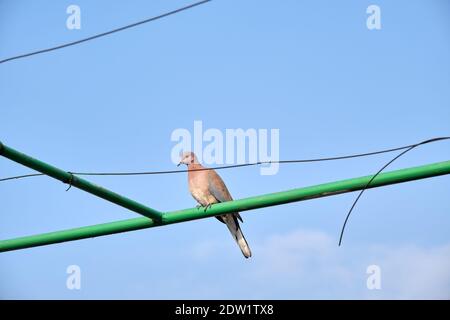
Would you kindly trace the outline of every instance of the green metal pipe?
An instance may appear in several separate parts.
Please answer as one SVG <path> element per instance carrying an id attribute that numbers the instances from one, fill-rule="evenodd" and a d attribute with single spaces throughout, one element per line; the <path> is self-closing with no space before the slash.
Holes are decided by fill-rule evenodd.
<path id="1" fill-rule="evenodd" d="M 0 142 L 0 155 L 42 173 L 87 192 L 109 201 L 140 214 L 157 221 L 161 220 L 162 213 L 156 210 L 104 188 L 51 165 L 24 154 L 5 145 Z"/>
<path id="2" fill-rule="evenodd" d="M 355 178 L 290 190 L 216 204 L 205 212 L 202 208 L 193 208 L 164 213 L 160 223 L 147 218 L 137 218 L 60 231 L 0 241 L 0 252 L 8 251 L 88 238 L 148 228 L 215 216 L 227 213 L 249 210 L 299 201 L 329 196 L 363 189 L 373 176 Z M 372 182 L 370 188 L 378 187 L 437 176 L 450 174 L 450 161 L 436 163 L 379 174 Z"/>

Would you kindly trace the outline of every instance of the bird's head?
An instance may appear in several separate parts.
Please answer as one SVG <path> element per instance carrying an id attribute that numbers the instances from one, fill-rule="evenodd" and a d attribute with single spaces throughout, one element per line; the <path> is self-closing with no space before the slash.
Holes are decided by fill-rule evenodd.
<path id="1" fill-rule="evenodd" d="M 177 166 L 181 165 L 182 164 L 189 165 L 195 163 L 197 163 L 197 159 L 194 153 L 195 152 L 184 152 L 180 154 L 180 161 L 178 165 Z"/>

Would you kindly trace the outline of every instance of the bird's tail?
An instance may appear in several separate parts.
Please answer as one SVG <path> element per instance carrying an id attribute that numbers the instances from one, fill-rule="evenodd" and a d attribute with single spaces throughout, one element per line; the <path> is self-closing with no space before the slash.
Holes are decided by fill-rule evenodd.
<path id="1" fill-rule="evenodd" d="M 223 217 L 227 226 L 233 237 L 239 246 L 245 258 L 248 258 L 252 256 L 251 251 L 249 246 L 240 228 L 239 223 L 236 216 L 233 214 L 227 214 L 227 215 Z"/>

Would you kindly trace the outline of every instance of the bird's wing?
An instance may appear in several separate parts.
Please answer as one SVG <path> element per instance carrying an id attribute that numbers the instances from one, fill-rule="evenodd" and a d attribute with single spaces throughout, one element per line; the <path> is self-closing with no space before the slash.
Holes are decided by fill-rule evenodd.
<path id="1" fill-rule="evenodd" d="M 221 178 L 214 170 L 210 170 L 209 172 L 208 181 L 208 187 L 209 191 L 218 201 L 223 202 L 229 201 L 233 200 L 231 195 L 228 190 L 226 186 Z"/>
<path id="2" fill-rule="evenodd" d="M 219 175 L 213 170 L 209 170 L 208 181 L 208 189 L 211 194 L 220 202 L 232 201 L 233 199 L 225 184 Z M 235 213 L 236 216 L 242 223 L 243 221 L 239 213 Z M 222 220 L 218 218 L 219 220 L 223 222 Z"/>

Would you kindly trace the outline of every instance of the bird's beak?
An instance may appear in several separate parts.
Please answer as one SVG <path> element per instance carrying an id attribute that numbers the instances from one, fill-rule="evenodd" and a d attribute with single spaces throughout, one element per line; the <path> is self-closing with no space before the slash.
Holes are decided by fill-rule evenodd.
<path id="1" fill-rule="evenodd" d="M 178 168 L 182 163 L 181 160 L 177 165 Z"/>

